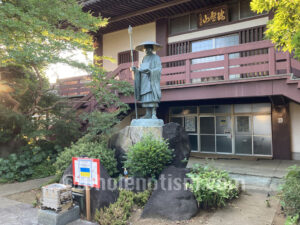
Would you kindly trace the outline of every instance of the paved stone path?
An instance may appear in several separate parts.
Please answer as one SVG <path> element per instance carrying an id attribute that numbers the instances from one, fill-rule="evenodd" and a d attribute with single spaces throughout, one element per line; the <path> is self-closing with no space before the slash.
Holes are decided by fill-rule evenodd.
<path id="1" fill-rule="evenodd" d="M 18 201 L 8 199 L 5 196 L 27 191 L 41 187 L 43 185 L 54 177 L 44 178 L 40 179 L 32 180 L 20 183 L 4 184 L 0 184 L 0 225 L 38 225 L 38 221 L 37 219 L 38 213 L 38 209 L 32 207 L 32 205 L 18 202 Z M 78 220 L 68 225 L 95 225 L 95 223 L 91 223 L 86 221 Z"/>

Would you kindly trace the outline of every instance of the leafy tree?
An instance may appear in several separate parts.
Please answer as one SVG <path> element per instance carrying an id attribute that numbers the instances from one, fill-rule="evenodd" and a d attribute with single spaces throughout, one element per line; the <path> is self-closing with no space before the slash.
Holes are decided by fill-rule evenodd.
<path id="1" fill-rule="evenodd" d="M 24 1 L 12 0 L 1 0 L 0 5 L 0 67 L 5 67 L 11 65 L 20 65 L 33 72 L 39 85 L 32 107 L 28 113 L 33 115 L 41 110 L 37 106 L 42 97 L 43 91 L 43 69 L 47 64 L 61 62 L 82 68 L 89 69 L 84 65 L 70 59 L 61 57 L 59 53 L 63 51 L 79 50 L 88 51 L 93 50 L 92 44 L 93 44 L 91 33 L 96 32 L 99 27 L 107 25 L 107 19 L 92 16 L 91 12 L 83 12 L 77 0 L 42 0 L 28 0 Z M 17 107 L 16 100 L 14 111 Z M 8 92 L 5 97 L 9 96 Z"/>
<path id="2" fill-rule="evenodd" d="M 276 44 L 276 47 L 284 51 L 295 52 L 295 56 L 300 59 L 300 0 L 252 0 L 250 4 L 252 10 L 258 13 L 274 11 L 274 19 L 270 20 L 267 26 L 266 37 Z"/>

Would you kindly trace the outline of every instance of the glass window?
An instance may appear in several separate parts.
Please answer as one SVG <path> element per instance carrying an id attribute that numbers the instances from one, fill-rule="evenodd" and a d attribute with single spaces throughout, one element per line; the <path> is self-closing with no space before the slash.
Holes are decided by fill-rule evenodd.
<path id="1" fill-rule="evenodd" d="M 184 15 L 186 16 L 175 17 L 177 18 L 172 18 L 170 21 L 170 32 L 171 36 L 173 34 L 185 32 L 189 30 L 189 22 L 190 18 L 189 15 Z"/>
<path id="2" fill-rule="evenodd" d="M 198 151 L 198 136 L 196 135 L 188 135 L 189 137 L 190 146 L 192 151 Z"/>
<path id="3" fill-rule="evenodd" d="M 205 39 L 207 40 L 203 40 L 192 42 L 192 52 L 202 51 L 205 50 L 209 50 L 214 48 L 214 43 L 213 39 Z"/>
<path id="4" fill-rule="evenodd" d="M 271 113 L 271 107 L 270 103 L 259 103 L 257 104 L 253 104 L 253 112 L 256 113 Z"/>
<path id="5" fill-rule="evenodd" d="M 253 116 L 253 123 L 254 135 L 271 135 L 271 116 L 269 115 L 256 115 L 258 116 Z"/>
<path id="6" fill-rule="evenodd" d="M 215 108 L 215 113 L 231 113 L 231 105 L 216 105 Z"/>
<path id="7" fill-rule="evenodd" d="M 216 119 L 216 133 L 219 134 L 226 134 L 231 133 L 231 121 L 230 116 L 217 116 Z"/>
<path id="8" fill-rule="evenodd" d="M 215 152 L 215 135 L 200 135 L 200 139 L 201 151 L 204 152 Z"/>
<path id="9" fill-rule="evenodd" d="M 237 113 L 251 113 L 252 111 L 252 109 L 251 104 L 238 104 L 234 105 L 234 112 Z"/>
<path id="10" fill-rule="evenodd" d="M 171 117 L 170 120 L 170 122 L 178 123 L 179 124 L 183 127 L 183 117 Z"/>
<path id="11" fill-rule="evenodd" d="M 254 154 L 265 155 L 270 155 L 272 154 L 271 149 L 271 137 L 268 137 L 254 136 Z"/>
<path id="12" fill-rule="evenodd" d="M 198 18 L 197 14 L 194 13 L 190 15 L 190 29 L 193 30 L 198 28 Z"/>
<path id="13" fill-rule="evenodd" d="M 183 107 L 175 107 L 171 108 L 171 114 L 175 115 L 178 114 L 182 114 L 183 112 Z"/>
<path id="14" fill-rule="evenodd" d="M 197 131 L 197 117 L 193 116 L 189 116 L 185 117 L 185 128 L 186 132 L 196 133 Z"/>
<path id="15" fill-rule="evenodd" d="M 252 154 L 252 136 L 236 136 L 235 139 L 235 152 L 238 154 Z"/>
<path id="16" fill-rule="evenodd" d="M 239 134 L 249 134 L 251 133 L 251 129 L 250 118 L 249 116 L 236 116 L 236 133 Z"/>
<path id="17" fill-rule="evenodd" d="M 239 20 L 239 10 L 238 3 L 236 0 L 236 2 L 229 4 L 228 7 L 229 21 L 235 21 Z"/>
<path id="18" fill-rule="evenodd" d="M 183 115 L 184 113 L 184 115 L 191 114 L 197 114 L 197 108 L 195 105 L 194 107 L 192 106 L 190 107 L 184 107 Z"/>
<path id="19" fill-rule="evenodd" d="M 230 136 L 218 136 L 216 137 L 217 141 L 217 152 L 224 153 L 231 153 L 232 151 L 232 140 Z"/>
<path id="20" fill-rule="evenodd" d="M 214 106 L 200 106 L 200 113 L 214 113 Z"/>
<path id="21" fill-rule="evenodd" d="M 215 48 L 220 48 L 232 46 L 240 44 L 239 43 L 239 35 L 237 34 L 233 34 L 235 35 L 230 35 L 221 37 L 217 37 L 215 40 Z"/>
<path id="22" fill-rule="evenodd" d="M 255 12 L 251 11 L 250 5 L 250 1 L 252 0 L 240 0 L 240 19 L 241 19 L 257 15 Z"/>
<path id="23" fill-rule="evenodd" d="M 200 117 L 200 133 L 203 134 L 215 134 L 215 128 L 214 119 L 216 118 L 212 117 Z"/>

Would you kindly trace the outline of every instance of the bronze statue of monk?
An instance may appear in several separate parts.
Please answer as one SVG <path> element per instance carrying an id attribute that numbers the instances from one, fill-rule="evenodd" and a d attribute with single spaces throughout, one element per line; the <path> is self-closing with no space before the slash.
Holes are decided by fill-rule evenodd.
<path id="1" fill-rule="evenodd" d="M 162 66 L 159 56 L 153 53 L 153 51 L 157 51 L 161 46 L 157 43 L 148 41 L 138 45 L 135 49 L 139 51 L 145 51 L 146 53 L 139 68 L 131 67 L 134 72 L 135 76 L 135 96 L 136 100 L 141 102 L 143 108 L 146 108 L 146 114 L 141 118 L 146 119 L 157 119 L 156 110 L 160 101 L 161 97 L 160 82 Z"/>

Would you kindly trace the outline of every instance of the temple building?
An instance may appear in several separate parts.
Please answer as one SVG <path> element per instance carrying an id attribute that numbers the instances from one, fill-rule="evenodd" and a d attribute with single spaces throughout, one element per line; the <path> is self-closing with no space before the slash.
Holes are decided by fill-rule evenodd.
<path id="1" fill-rule="evenodd" d="M 157 52 L 161 59 L 163 66 L 161 80 L 162 97 L 157 116 L 166 122 L 175 122 L 181 124 L 188 133 L 193 155 L 198 156 L 241 158 L 300 159 L 300 62 L 293 58 L 291 54 L 276 50 L 271 42 L 264 37 L 265 26 L 274 14 L 256 14 L 250 10 L 249 0 L 116 0 L 86 0 L 83 4 L 83 10 L 92 10 L 96 16 L 110 17 L 108 27 L 100 28 L 95 37 L 96 55 L 115 58 L 115 64 L 105 59 L 102 63 L 105 69 L 118 79 L 123 79 L 133 83 L 132 73 L 129 69 L 131 65 L 130 46 L 128 31 L 129 24 L 133 27 L 133 46 L 145 41 L 154 41 L 161 44 L 163 48 Z M 141 61 L 145 53 L 134 51 L 134 61 L 137 66 Z M 134 109 L 134 97 L 121 98 Z M 93 108 L 95 103 L 90 104 L 85 103 L 79 106 Z M 82 93 L 84 99 L 89 99 L 85 89 Z M 76 95 L 80 95 L 81 91 L 75 88 Z M 121 122 L 125 125 L 130 119 Z M 127 118 L 133 118 L 133 113 Z M 66 95 L 73 95 L 67 91 Z"/>

